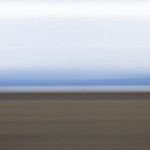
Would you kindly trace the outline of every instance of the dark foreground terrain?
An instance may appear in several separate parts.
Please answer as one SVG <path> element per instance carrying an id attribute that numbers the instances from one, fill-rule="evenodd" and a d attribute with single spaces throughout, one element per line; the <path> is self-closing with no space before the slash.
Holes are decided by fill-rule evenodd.
<path id="1" fill-rule="evenodd" d="M 8 93 L 0 93 L 0 150 L 150 150 L 150 93 L 37 93 L 14 94 Z"/>

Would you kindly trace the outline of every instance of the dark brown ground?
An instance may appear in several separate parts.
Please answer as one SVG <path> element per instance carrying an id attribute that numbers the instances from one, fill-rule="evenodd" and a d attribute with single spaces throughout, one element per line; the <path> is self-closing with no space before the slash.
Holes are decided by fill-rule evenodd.
<path id="1" fill-rule="evenodd" d="M 74 94 L 72 93 L 68 94 L 60 93 L 42 94 L 29 93 L 23 94 L 8 94 L 0 93 L 0 150 L 150 150 L 150 93 L 124 93 L 120 94 L 106 93 L 78 93 Z"/>

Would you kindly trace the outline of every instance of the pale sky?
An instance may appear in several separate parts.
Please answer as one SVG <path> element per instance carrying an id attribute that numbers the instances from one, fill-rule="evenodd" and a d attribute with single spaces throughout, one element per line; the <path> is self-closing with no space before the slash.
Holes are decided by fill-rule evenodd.
<path id="1" fill-rule="evenodd" d="M 30 69 L 34 68 L 59 69 L 80 69 L 113 70 L 143 71 L 150 72 L 150 2 L 146 1 L 129 2 L 123 1 L 122 3 L 117 1 L 111 2 L 105 2 L 103 1 L 99 2 L 95 1 L 85 2 L 52 2 L 51 1 L 45 2 L 22 2 L 0 2 L 0 70 L 5 69 Z"/>

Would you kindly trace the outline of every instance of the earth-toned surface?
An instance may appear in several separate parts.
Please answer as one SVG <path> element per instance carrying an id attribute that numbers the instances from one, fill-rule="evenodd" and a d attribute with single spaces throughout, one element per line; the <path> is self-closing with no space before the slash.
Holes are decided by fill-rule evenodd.
<path id="1" fill-rule="evenodd" d="M 14 96 L 0 95 L 0 149 L 3 150 L 150 150 L 150 98 L 142 100 L 123 99 L 103 100 L 97 97 L 97 99 L 93 97 L 93 100 L 89 98 L 81 100 L 82 96 L 78 99 L 72 98 L 70 101 L 67 96 L 65 101 L 64 97 L 61 98 L 62 94 L 56 101 L 56 97 L 53 97 L 46 99 L 41 99 L 36 100 L 34 96 L 29 98 L 24 96 L 20 98 L 16 96 L 17 101 Z"/>

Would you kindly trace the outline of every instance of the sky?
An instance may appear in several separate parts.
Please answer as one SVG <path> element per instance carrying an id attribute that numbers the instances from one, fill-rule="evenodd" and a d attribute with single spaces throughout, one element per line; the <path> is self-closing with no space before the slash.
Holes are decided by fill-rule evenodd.
<path id="1" fill-rule="evenodd" d="M 46 1 L 24 1 L 20 2 L 16 1 L 0 1 L 0 72 L 7 70 L 36 70 L 40 69 L 51 70 L 82 70 L 120 72 L 142 72 L 150 75 L 150 2 L 148 1 L 115 1 L 67 1 L 67 0 L 62 2 Z"/>

